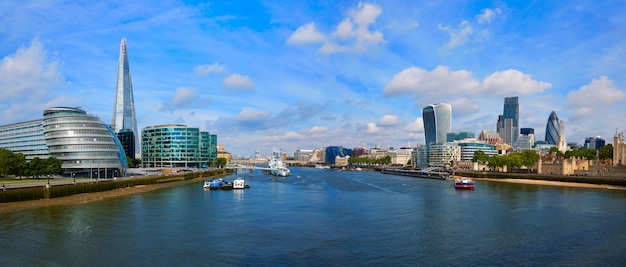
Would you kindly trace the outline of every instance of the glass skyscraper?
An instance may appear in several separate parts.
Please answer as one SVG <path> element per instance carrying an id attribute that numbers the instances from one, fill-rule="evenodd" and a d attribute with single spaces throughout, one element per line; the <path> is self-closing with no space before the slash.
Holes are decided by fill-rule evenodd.
<path id="1" fill-rule="evenodd" d="M 452 109 L 450 104 L 444 103 L 435 104 L 429 105 L 423 108 L 423 119 L 425 135 L 425 142 L 427 146 L 434 143 L 442 143 L 446 142 L 447 137 L 447 133 L 449 133 L 451 128 L 451 121 Z"/>
<path id="2" fill-rule="evenodd" d="M 519 106 L 518 97 L 506 97 L 504 100 L 504 105 L 503 114 L 498 120 L 498 132 L 504 141 L 506 143 L 511 145 L 515 143 L 519 135 Z"/>
<path id="3" fill-rule="evenodd" d="M 552 111 L 548 119 L 546 127 L 545 140 L 548 143 L 556 146 L 559 141 L 559 137 L 561 133 L 562 129 L 562 123 L 559 119 L 555 111 Z"/>
<path id="4" fill-rule="evenodd" d="M 140 145 L 138 133 L 133 94 L 132 83 L 127 52 L 126 39 L 122 38 L 120 46 L 120 55 L 118 63 L 118 69 L 113 117 L 113 121 L 111 127 L 116 134 L 122 134 L 120 140 L 123 140 L 123 147 L 134 147 L 134 149 L 125 150 L 126 156 L 131 158 L 135 158 L 134 151 L 140 151 Z"/>

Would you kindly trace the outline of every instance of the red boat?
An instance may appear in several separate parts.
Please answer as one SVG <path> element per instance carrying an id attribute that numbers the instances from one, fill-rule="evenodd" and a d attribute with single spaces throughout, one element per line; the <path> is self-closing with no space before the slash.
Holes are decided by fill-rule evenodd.
<path id="1" fill-rule="evenodd" d="M 463 177 L 461 178 L 457 178 L 455 179 L 455 183 L 454 185 L 455 189 L 464 189 L 473 190 L 474 188 L 474 182 L 471 178 Z"/>

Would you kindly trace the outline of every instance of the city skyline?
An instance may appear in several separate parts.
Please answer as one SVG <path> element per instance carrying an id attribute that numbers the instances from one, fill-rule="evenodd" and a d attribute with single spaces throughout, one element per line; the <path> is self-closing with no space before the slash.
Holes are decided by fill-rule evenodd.
<path id="1" fill-rule="evenodd" d="M 90 4 L 5 1 L 0 21 L 2 42 L 0 48 L 1 125 L 40 118 L 43 109 L 58 106 L 78 107 L 111 122 L 120 39 L 125 37 L 129 48 L 138 128 L 171 123 L 180 123 L 219 135 L 218 141 L 236 156 L 252 156 L 256 150 L 268 155 L 274 147 L 289 151 L 337 145 L 350 148 L 380 144 L 385 147 L 398 147 L 410 143 L 425 143 L 421 108 L 432 103 L 450 103 L 453 109 L 451 132 L 495 130 L 504 97 L 519 96 L 519 128 L 535 128 L 537 136 L 544 136 L 548 116 L 554 110 L 565 123 L 567 141 L 582 144 L 587 137 L 600 136 L 610 142 L 616 130 L 624 131 L 626 124 L 622 117 L 626 112 L 626 21 L 623 17 L 626 7 L 622 1 L 579 1 L 535 3 L 398 1 L 375 2 L 341 1 L 284 3 L 275 1 L 194 4 L 183 2 L 166 2 L 156 5 L 145 2 L 106 1 Z"/>

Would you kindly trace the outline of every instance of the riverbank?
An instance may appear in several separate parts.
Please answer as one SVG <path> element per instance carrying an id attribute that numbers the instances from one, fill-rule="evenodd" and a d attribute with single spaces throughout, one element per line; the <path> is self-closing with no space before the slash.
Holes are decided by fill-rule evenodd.
<path id="1" fill-rule="evenodd" d="M 480 180 L 496 182 L 514 183 L 521 184 L 541 185 L 552 186 L 570 187 L 585 188 L 599 189 L 622 190 L 626 190 L 625 186 L 610 185 L 604 184 L 599 184 L 581 183 L 573 182 L 551 181 L 546 180 L 524 179 L 500 178 L 472 178 L 475 180 Z"/>
<path id="2" fill-rule="evenodd" d="M 144 193 L 171 187 L 192 183 L 200 182 L 211 177 L 200 177 L 192 179 L 153 184 L 141 185 L 105 191 L 88 193 L 77 194 L 69 196 L 54 198 L 4 203 L 0 203 L 0 213 L 12 212 L 37 208 L 54 206 L 77 205 L 97 201 L 136 194 Z M 222 176 L 225 174 L 211 176 L 213 177 Z"/>

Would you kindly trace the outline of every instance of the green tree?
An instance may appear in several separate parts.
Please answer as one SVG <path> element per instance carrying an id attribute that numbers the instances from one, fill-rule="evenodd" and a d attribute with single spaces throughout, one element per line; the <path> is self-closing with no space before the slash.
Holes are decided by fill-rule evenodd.
<path id="1" fill-rule="evenodd" d="M 472 160 L 472 162 L 477 162 L 481 164 L 487 163 L 489 159 L 489 155 L 488 157 L 482 150 L 477 150 L 476 152 L 475 150 Z"/>
<path id="2" fill-rule="evenodd" d="M 131 168 L 135 166 L 132 158 L 131 158 L 127 156 L 126 155 L 127 164 L 128 162 L 128 167 Z"/>
<path id="3" fill-rule="evenodd" d="M 43 174 L 46 175 L 55 175 L 55 174 L 59 175 L 63 174 L 62 163 L 62 161 L 54 157 L 49 157 L 43 161 Z"/>
<path id="4" fill-rule="evenodd" d="M 227 163 L 227 159 L 222 157 L 221 157 L 217 159 L 217 164 L 219 168 L 220 166 L 220 168 L 225 166 Z"/>
<path id="5" fill-rule="evenodd" d="M 14 157 L 13 152 L 9 150 L 4 148 L 0 148 L 0 177 L 5 177 L 11 174 L 12 170 L 11 170 L 14 159 Z"/>
<path id="6" fill-rule="evenodd" d="M 535 150 L 532 150 L 528 149 L 530 150 L 525 150 L 521 152 L 521 154 L 522 164 L 527 167 L 528 171 L 529 172 L 530 172 L 535 163 L 539 160 L 540 156 Z"/>
<path id="7" fill-rule="evenodd" d="M 520 153 L 510 153 L 512 154 L 508 154 L 506 158 L 506 165 L 512 168 L 513 167 L 520 169 L 522 165 L 522 157 Z"/>
<path id="8" fill-rule="evenodd" d="M 600 160 L 613 159 L 613 146 L 612 144 L 608 144 L 604 146 L 603 146 L 599 149 L 598 156 Z"/>
<path id="9" fill-rule="evenodd" d="M 42 160 L 38 157 L 36 157 L 30 161 L 27 166 L 26 175 L 31 175 L 35 178 L 37 178 L 44 173 Z"/>

